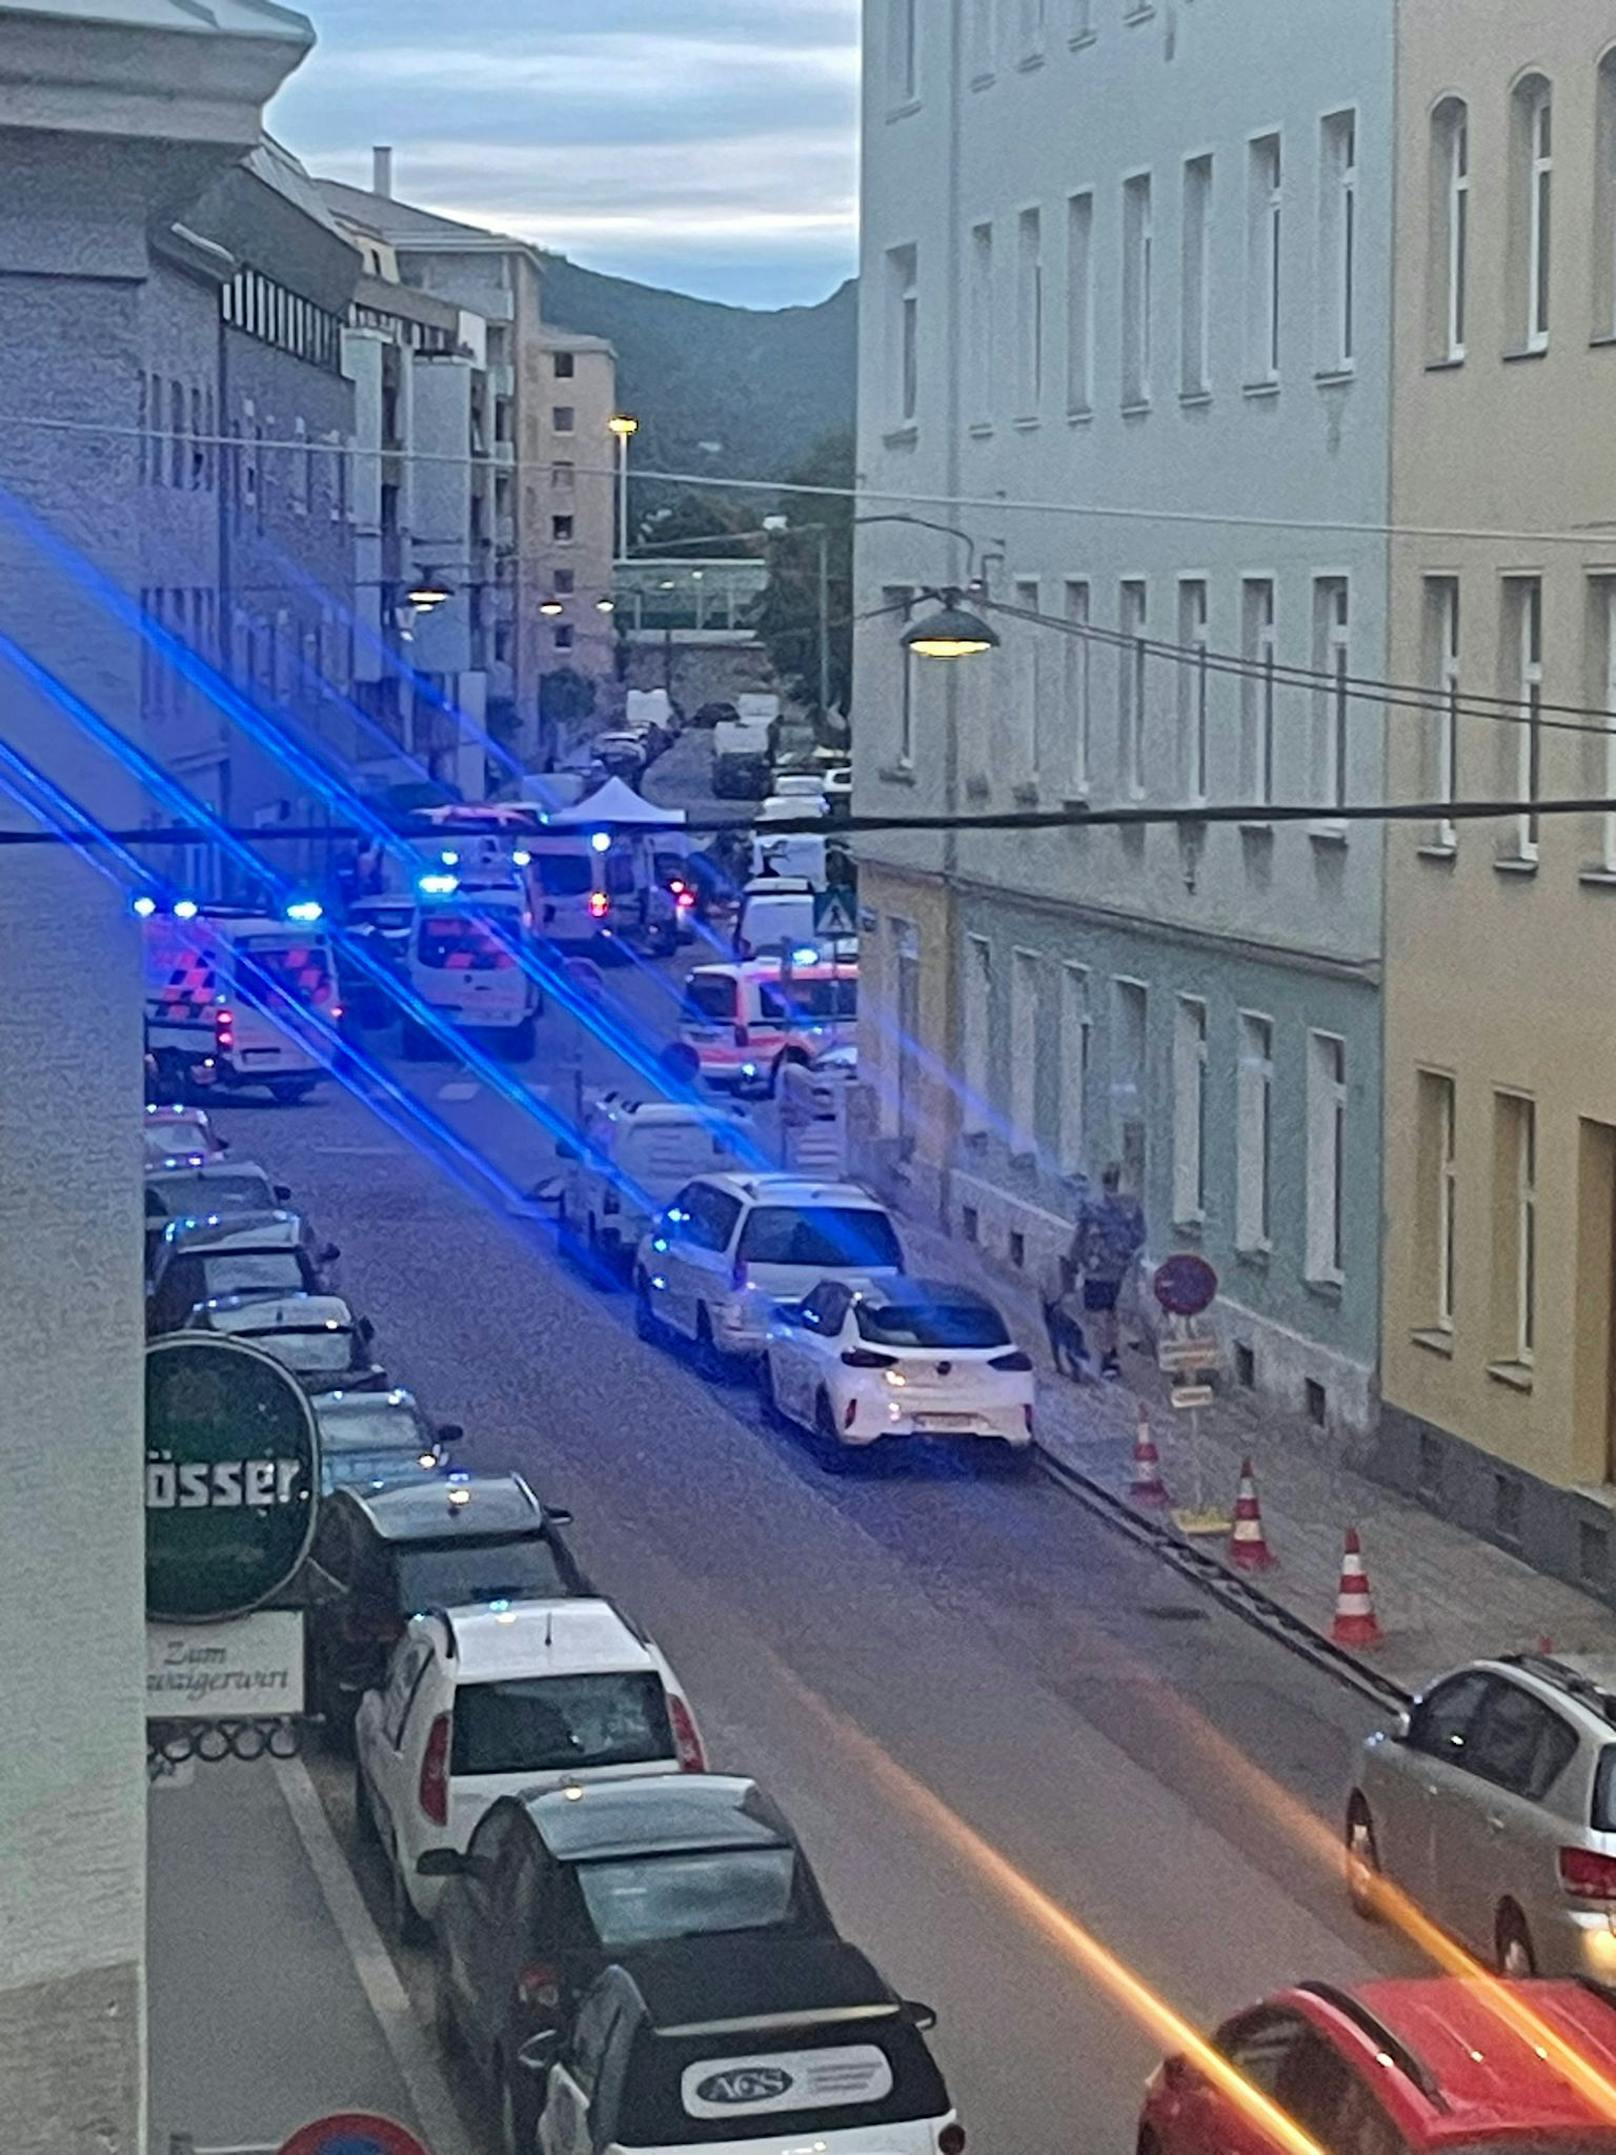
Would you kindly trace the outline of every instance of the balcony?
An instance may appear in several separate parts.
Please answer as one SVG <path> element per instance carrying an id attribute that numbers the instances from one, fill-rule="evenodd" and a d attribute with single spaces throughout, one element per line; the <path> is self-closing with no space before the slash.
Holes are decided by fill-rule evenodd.
<path id="1" fill-rule="evenodd" d="M 507 362 L 490 362 L 486 371 L 489 390 L 494 397 L 510 398 L 516 394 L 516 372 L 514 366 Z"/>
<path id="2" fill-rule="evenodd" d="M 511 552 L 516 546 L 516 526 L 514 517 L 507 514 L 495 517 L 493 528 L 493 542 L 497 550 L 504 552 Z"/>
<path id="3" fill-rule="evenodd" d="M 496 439 L 492 445 L 490 453 L 495 464 L 499 466 L 514 466 L 516 461 L 516 443 L 512 440 Z"/>

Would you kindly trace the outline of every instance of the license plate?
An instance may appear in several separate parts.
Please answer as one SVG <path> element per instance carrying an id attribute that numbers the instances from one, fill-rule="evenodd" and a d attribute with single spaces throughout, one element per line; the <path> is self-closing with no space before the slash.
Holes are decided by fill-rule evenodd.
<path id="1" fill-rule="evenodd" d="M 923 1432 L 946 1432 L 972 1429 L 977 1418 L 969 1414 L 929 1413 L 920 1413 L 913 1416 L 913 1424 L 916 1430 Z"/>

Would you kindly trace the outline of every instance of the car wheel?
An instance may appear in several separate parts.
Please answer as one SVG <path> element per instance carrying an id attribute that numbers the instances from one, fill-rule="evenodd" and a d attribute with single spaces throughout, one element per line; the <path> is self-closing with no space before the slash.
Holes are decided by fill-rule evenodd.
<path id="1" fill-rule="evenodd" d="M 1499 1975 L 1512 1980 L 1530 1979 L 1538 1973 L 1535 1953 L 1527 1925 L 1519 1910 L 1513 1904 L 1507 1903 L 1499 1910 L 1495 1930 L 1495 1959 Z"/>
<path id="2" fill-rule="evenodd" d="M 356 1763 L 354 1778 L 354 1811 L 357 1840 L 365 1844 L 375 1844 L 379 1838 L 374 1812 L 367 1785 L 362 1771 Z"/>
<path id="3" fill-rule="evenodd" d="M 502 2155 L 532 2155 L 537 2145 L 536 2121 L 514 2079 L 512 2070 L 499 2059 L 496 2066 L 498 2074 L 499 2125 L 498 2144 Z"/>
<path id="4" fill-rule="evenodd" d="M 1345 1829 L 1346 1883 L 1350 1905 L 1359 1916 L 1370 1921 L 1378 1920 L 1380 1911 L 1374 1887 L 1382 1873 L 1372 1818 L 1367 1803 L 1361 1794 L 1355 1793 L 1349 1804 Z"/>
<path id="5" fill-rule="evenodd" d="M 317 1080 L 310 1078 L 273 1082 L 268 1087 L 269 1095 L 277 1105 L 288 1106 L 297 1104 L 310 1095 L 314 1089 Z"/>
<path id="6" fill-rule="evenodd" d="M 766 1352 L 759 1359 L 757 1377 L 761 1410 L 764 1421 L 774 1426 L 780 1426 L 787 1419 L 776 1392 L 770 1355 Z"/>
<path id="7" fill-rule="evenodd" d="M 395 1838 L 390 1853 L 390 1899 L 395 1931 L 401 1942 L 409 1947 L 426 1944 L 430 1937 L 430 1928 L 414 1907 L 405 1882 L 399 1849 Z"/>
<path id="8" fill-rule="evenodd" d="M 821 1387 L 816 1400 L 814 1424 L 815 1445 L 821 1466 L 827 1471 L 836 1474 L 844 1474 L 850 1471 L 853 1463 L 853 1455 L 841 1440 L 833 1408 L 827 1391 Z"/>
<path id="9" fill-rule="evenodd" d="M 710 1317 L 705 1305 L 698 1305 L 696 1329 L 692 1358 L 698 1373 L 710 1381 L 718 1381 L 725 1373 L 714 1339 Z"/>

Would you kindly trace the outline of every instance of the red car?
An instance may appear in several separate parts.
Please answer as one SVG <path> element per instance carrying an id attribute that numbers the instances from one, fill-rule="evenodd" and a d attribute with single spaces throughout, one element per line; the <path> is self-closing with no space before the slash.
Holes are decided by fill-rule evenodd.
<path id="1" fill-rule="evenodd" d="M 1576 1981 L 1535 1981 L 1506 1987 L 1612 2086 L 1612 2105 L 1603 2112 L 1500 2016 L 1477 1985 L 1439 1977 L 1371 1982 L 1349 1991 L 1322 1983 L 1303 1984 L 1233 2018 L 1214 2034 L 1211 2044 L 1312 2138 L 1325 2155 L 1416 2155 L 1416 2151 L 1445 2150 L 1451 2155 L 1616 2155 L 1616 2001 Z M 1138 2138 L 1138 2155 L 1274 2155 L 1276 2141 L 1183 2055 L 1166 2060 L 1149 2085 Z"/>

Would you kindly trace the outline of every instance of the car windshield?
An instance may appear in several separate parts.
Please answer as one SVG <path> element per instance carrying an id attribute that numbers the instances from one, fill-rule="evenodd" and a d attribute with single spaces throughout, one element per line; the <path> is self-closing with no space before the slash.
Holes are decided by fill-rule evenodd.
<path id="1" fill-rule="evenodd" d="M 798 1927 L 804 1920 L 796 1891 L 798 1858 L 792 1848 L 753 1848 L 658 1855 L 632 1860 L 612 1860 L 580 1865 L 579 1877 L 589 1916 L 604 1946 L 617 1947 L 719 1932 Z"/>
<path id="2" fill-rule="evenodd" d="M 797 978 L 785 983 L 762 983 L 759 989 L 759 1006 L 763 1019 L 777 1023 L 809 1022 L 820 1023 L 857 1016 L 858 982 L 853 979 L 815 979 Z"/>
<path id="3" fill-rule="evenodd" d="M 684 1000 L 685 1019 L 699 1023 L 727 1023 L 732 1020 L 735 1008 L 736 992 L 734 980 L 725 975 L 707 976 L 696 974 L 687 979 Z"/>
<path id="4" fill-rule="evenodd" d="M 796 1207 L 763 1205 L 754 1210 L 744 1226 L 736 1254 L 739 1262 L 825 1269 L 902 1269 L 902 1252 L 894 1229 L 886 1213 L 867 1207 Z"/>
<path id="5" fill-rule="evenodd" d="M 390 933 L 402 932 L 410 927 L 414 911 L 409 905 L 390 908 L 367 908 L 354 914 L 349 924 L 356 932 L 371 928 Z"/>
<path id="6" fill-rule="evenodd" d="M 577 854 L 541 852 L 535 856 L 534 864 L 540 887 L 549 897 L 567 897 L 585 895 L 592 887 L 591 865 L 587 859 Z"/>
<path id="7" fill-rule="evenodd" d="M 319 1429 L 322 1451 L 328 1455 L 334 1452 L 403 1450 L 417 1452 L 432 1448 L 437 1439 L 413 1406 L 389 1400 L 386 1395 L 379 1394 L 357 1406 L 346 1407 L 340 1415 L 319 1415 Z"/>
<path id="8" fill-rule="evenodd" d="M 352 1367 L 354 1358 L 354 1335 L 348 1327 L 329 1328 L 322 1326 L 317 1328 L 250 1331 L 238 1333 L 294 1370 L 322 1374 L 340 1373 Z"/>
<path id="9" fill-rule="evenodd" d="M 454 1607 L 498 1598 L 537 1599 L 564 1596 L 568 1590 L 551 1545 L 538 1535 L 485 1541 L 400 1548 L 397 1561 L 401 1606 L 411 1609 Z"/>
<path id="10" fill-rule="evenodd" d="M 221 1253 L 202 1259 L 205 1298 L 214 1298 L 238 1292 L 301 1292 L 306 1284 L 294 1250 Z"/>
<path id="11" fill-rule="evenodd" d="M 663 1687 L 653 1671 L 541 1677 L 459 1685 L 455 1697 L 452 1772 L 458 1775 L 486 1775 L 577 1770 L 672 1760 L 675 1754 Z"/>
<path id="12" fill-rule="evenodd" d="M 249 937 L 241 940 L 236 947 L 246 962 L 243 970 L 250 985 L 252 972 L 256 968 L 270 985 L 298 1004 L 313 1007 L 328 999 L 331 988 L 331 968 L 328 948 L 322 943 L 259 941 Z"/>
<path id="13" fill-rule="evenodd" d="M 472 915 L 427 915 L 421 921 L 416 948 L 421 963 L 427 967 L 451 971 L 486 972 L 511 968 L 517 962 L 505 938 L 514 939 L 515 922 L 497 927 Z"/>
<path id="14" fill-rule="evenodd" d="M 856 1326 L 861 1338 L 874 1345 L 922 1348 L 983 1349 L 1010 1345 L 1008 1330 L 996 1309 L 980 1303 L 891 1304 L 874 1306 L 861 1302 L 856 1309 Z"/>
<path id="15" fill-rule="evenodd" d="M 392 1449 L 363 1450 L 334 1452 L 327 1446 L 322 1446 L 322 1488 L 327 1495 L 336 1488 L 378 1482 L 393 1483 L 434 1480 L 443 1470 L 426 1455 Z"/>
<path id="16" fill-rule="evenodd" d="M 147 1190 L 169 1217 L 195 1217 L 269 1211 L 274 1209 L 274 1193 L 266 1178 L 246 1171 L 210 1174 L 204 1179 L 184 1178 L 172 1181 L 159 1177 L 148 1179 Z"/>
<path id="17" fill-rule="evenodd" d="M 771 2031 L 741 2027 L 727 2034 L 668 2035 L 645 2029 L 634 2044 L 614 2134 L 616 2144 L 637 2147 L 708 2147 L 765 2136 L 774 2145 L 822 2145 L 821 2136 L 832 2128 L 850 2145 L 893 2144 L 880 2126 L 941 2122 L 950 2107 L 940 2074 L 918 2031 L 891 2014 L 854 2023 L 804 2024 Z M 916 2136 L 930 2146 L 931 2129 Z M 789 2106 L 781 2090 L 794 2091 Z"/>

